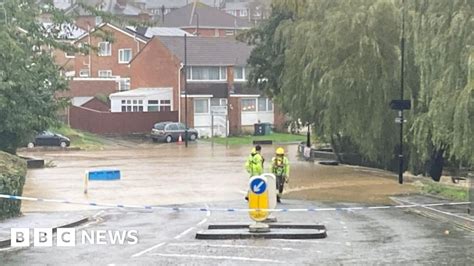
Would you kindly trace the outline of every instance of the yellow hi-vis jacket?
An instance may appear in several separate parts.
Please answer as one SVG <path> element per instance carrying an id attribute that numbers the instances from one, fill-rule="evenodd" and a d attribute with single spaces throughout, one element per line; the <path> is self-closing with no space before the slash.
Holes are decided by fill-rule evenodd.
<path id="1" fill-rule="evenodd" d="M 276 176 L 280 175 L 284 176 L 289 177 L 290 168 L 289 161 L 286 156 L 280 157 L 277 156 L 272 158 L 270 169 L 270 172 L 276 175 Z"/>
<path id="2" fill-rule="evenodd" d="M 263 158 L 259 153 L 254 153 L 256 154 L 251 154 L 248 158 L 245 164 L 246 171 L 250 174 L 250 177 L 261 175 L 263 172 L 263 163 L 264 159 Z"/>

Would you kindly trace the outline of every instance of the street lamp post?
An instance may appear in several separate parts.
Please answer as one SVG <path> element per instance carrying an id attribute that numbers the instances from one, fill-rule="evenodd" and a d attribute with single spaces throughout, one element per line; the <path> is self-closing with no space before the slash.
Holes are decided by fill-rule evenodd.
<path id="1" fill-rule="evenodd" d="M 184 38 L 184 64 L 185 76 L 184 86 L 185 98 L 185 147 L 188 147 L 188 122 L 187 115 L 188 117 L 187 102 L 188 102 L 187 97 L 187 37 L 185 33 Z"/>

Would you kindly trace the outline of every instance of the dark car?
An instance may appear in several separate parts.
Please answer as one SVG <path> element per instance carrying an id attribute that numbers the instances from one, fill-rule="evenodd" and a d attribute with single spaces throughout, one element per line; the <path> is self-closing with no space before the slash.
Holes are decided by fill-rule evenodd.
<path id="1" fill-rule="evenodd" d="M 70 139 L 62 135 L 50 132 L 51 131 L 44 131 L 36 135 L 36 136 L 33 142 L 28 143 L 28 148 L 32 148 L 36 146 L 59 146 L 64 148 L 70 146 Z"/>
<path id="2" fill-rule="evenodd" d="M 155 124 L 151 132 L 151 137 L 154 142 L 167 142 L 169 143 L 173 141 L 177 141 L 181 135 L 182 140 L 184 140 L 185 134 L 185 126 L 183 123 L 171 122 L 161 122 Z M 198 137 L 198 131 L 192 128 L 188 128 L 188 140 L 195 141 Z"/>

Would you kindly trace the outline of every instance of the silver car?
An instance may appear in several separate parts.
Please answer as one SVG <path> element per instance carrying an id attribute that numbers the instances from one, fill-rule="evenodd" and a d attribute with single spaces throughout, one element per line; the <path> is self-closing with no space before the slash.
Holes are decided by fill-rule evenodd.
<path id="1" fill-rule="evenodd" d="M 161 122 L 155 124 L 151 132 L 151 137 L 154 142 L 165 142 L 169 143 L 173 141 L 178 141 L 180 136 L 183 141 L 185 137 L 185 126 L 183 123 L 173 122 Z M 192 128 L 188 128 L 188 140 L 194 141 L 198 138 L 198 134 L 197 130 Z"/>

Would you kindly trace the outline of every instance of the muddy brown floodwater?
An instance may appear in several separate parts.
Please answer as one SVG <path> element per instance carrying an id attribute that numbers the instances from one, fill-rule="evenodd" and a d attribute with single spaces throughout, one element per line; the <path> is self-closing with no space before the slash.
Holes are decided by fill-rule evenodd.
<path id="1" fill-rule="evenodd" d="M 116 204 L 147 204 L 154 205 L 216 202 L 230 200 L 243 199 L 247 186 L 248 176 L 244 169 L 244 164 L 252 146 L 228 147 L 216 144 L 213 148 L 208 142 L 193 143 L 186 149 L 184 145 L 170 144 L 154 144 L 149 141 L 141 142 L 126 142 L 120 139 L 120 145 L 111 146 L 101 151 L 33 152 L 21 154 L 43 158 L 47 161 L 52 161 L 56 167 L 28 171 L 27 179 L 23 196 Z M 329 202 L 348 202 L 382 204 L 390 203 L 390 196 L 414 192 L 415 188 L 409 184 L 399 185 L 395 174 L 367 168 L 341 165 L 337 166 L 325 166 L 309 162 L 296 160 L 297 145 L 282 146 L 287 150 L 291 165 L 291 179 L 283 198 L 314 200 Z M 97 181 L 89 183 L 89 194 L 83 194 L 83 180 L 85 170 L 118 168 L 122 173 L 122 179 L 118 181 Z M 22 211 L 54 211 L 92 208 L 87 206 L 50 203 L 24 202 Z M 277 146 L 263 146 L 263 154 L 266 159 L 265 169 L 268 170 L 268 164 Z"/>

